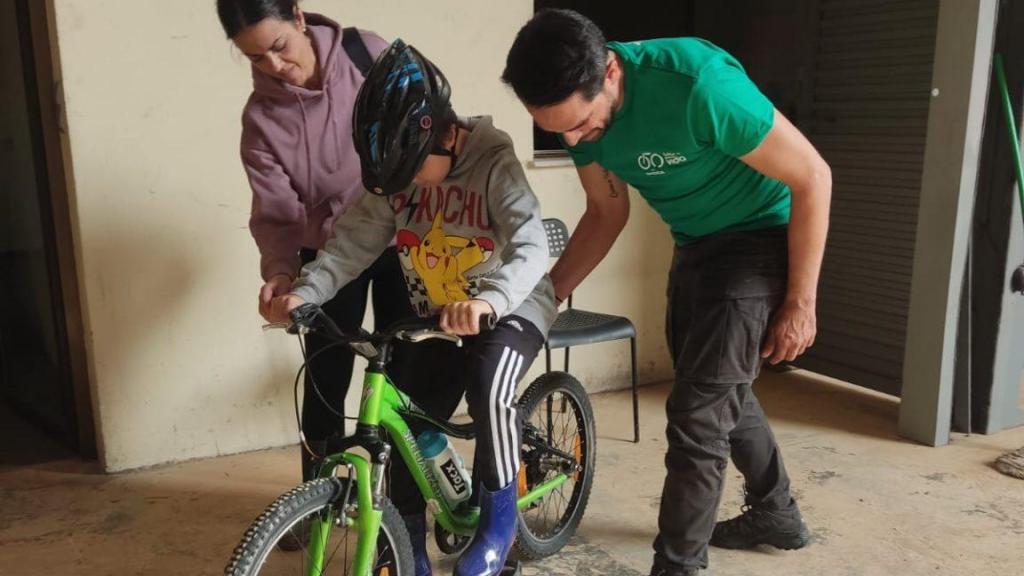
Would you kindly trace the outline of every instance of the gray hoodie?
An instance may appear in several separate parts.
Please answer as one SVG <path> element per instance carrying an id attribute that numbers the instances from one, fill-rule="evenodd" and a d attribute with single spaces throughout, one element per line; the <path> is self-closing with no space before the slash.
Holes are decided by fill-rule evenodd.
<path id="1" fill-rule="evenodd" d="M 436 315 L 448 303 L 473 299 L 488 301 L 500 318 L 513 313 L 533 323 L 545 335 L 556 315 L 553 286 L 546 274 L 549 261 L 548 247 L 538 203 L 527 182 L 508 135 L 494 127 L 489 116 L 460 120 L 471 132 L 453 169 L 439 186 L 415 186 L 386 198 L 368 194 L 336 221 L 333 234 L 313 262 L 303 268 L 291 291 L 307 302 L 322 304 L 370 265 L 395 238 L 411 304 L 422 317 Z"/>

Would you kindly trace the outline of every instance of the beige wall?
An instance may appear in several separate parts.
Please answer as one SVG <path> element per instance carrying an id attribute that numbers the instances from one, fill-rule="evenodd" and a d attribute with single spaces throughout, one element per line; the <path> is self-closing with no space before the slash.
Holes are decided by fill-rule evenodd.
<path id="1" fill-rule="evenodd" d="M 257 254 L 246 227 L 250 196 L 237 154 L 240 110 L 250 86 L 248 66 L 222 36 L 211 0 L 175 2 L 159 0 L 53 0 L 67 107 L 79 273 L 83 296 L 93 396 L 104 463 L 112 471 L 189 458 L 202 457 L 292 443 L 296 437 L 290 390 L 298 358 L 296 342 L 282 333 L 264 334 L 255 307 L 258 285 Z M 490 113 L 513 137 L 522 160 L 530 159 L 530 119 L 498 79 L 508 45 L 533 8 L 531 2 L 400 1 L 358 2 L 307 1 L 304 8 L 414 43 L 443 68 L 454 85 L 456 109 L 465 114 Z M 662 335 L 663 291 L 670 241 L 668 234 L 646 206 L 635 198 L 632 220 L 616 249 L 576 294 L 578 305 L 632 316 L 640 330 L 641 376 L 645 382 L 664 378 L 670 373 Z M 571 167 L 527 170 L 547 214 L 575 223 L 583 208 L 583 196 Z M 574 352 L 574 372 L 593 390 L 624 385 L 628 374 L 628 345 L 610 344 Z"/>

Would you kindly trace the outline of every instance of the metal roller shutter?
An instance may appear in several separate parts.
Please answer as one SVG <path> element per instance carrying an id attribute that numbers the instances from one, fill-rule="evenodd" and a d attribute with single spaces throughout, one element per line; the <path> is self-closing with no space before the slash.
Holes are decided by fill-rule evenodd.
<path id="1" fill-rule="evenodd" d="M 823 0 L 820 5 L 820 25 L 814 77 L 813 104 L 808 135 L 832 168 L 834 185 L 830 235 L 822 272 L 818 302 L 818 337 L 815 345 L 795 365 L 894 395 L 900 394 L 917 215 L 928 114 L 939 0 Z"/>

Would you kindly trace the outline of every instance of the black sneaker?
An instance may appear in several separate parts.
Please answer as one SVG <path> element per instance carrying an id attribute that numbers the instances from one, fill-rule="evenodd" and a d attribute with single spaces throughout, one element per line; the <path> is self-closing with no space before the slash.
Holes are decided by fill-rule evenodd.
<path id="1" fill-rule="evenodd" d="M 770 510 L 763 507 L 744 505 L 740 516 L 716 523 L 710 542 L 712 546 L 729 549 L 745 549 L 763 544 L 767 544 L 783 550 L 794 550 L 806 546 L 810 538 L 808 529 L 802 520 L 798 509 L 794 506 L 791 511 Z"/>

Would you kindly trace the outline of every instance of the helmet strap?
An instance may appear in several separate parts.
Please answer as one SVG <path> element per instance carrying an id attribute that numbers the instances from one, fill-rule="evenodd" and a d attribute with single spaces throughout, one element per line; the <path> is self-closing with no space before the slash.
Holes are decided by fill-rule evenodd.
<path id="1" fill-rule="evenodd" d="M 458 141 L 460 130 L 456 124 L 455 127 L 455 137 L 452 145 L 450 149 L 444 147 L 438 144 L 434 146 L 430 153 L 439 156 L 446 156 L 451 158 L 449 173 L 449 175 L 457 164 L 458 156 L 455 151 Z"/>

